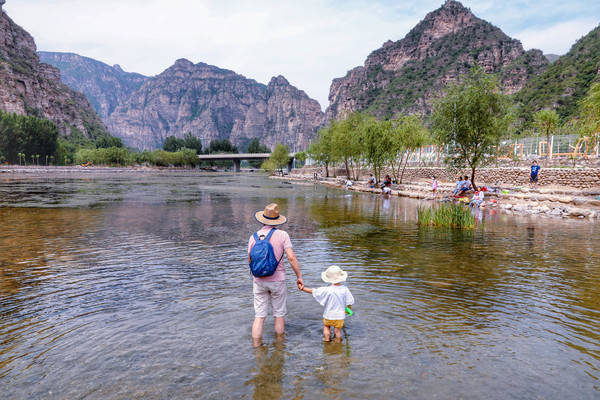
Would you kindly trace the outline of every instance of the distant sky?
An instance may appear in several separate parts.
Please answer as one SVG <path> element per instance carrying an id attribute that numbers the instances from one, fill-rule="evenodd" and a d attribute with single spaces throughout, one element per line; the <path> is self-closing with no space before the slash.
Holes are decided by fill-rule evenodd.
<path id="1" fill-rule="evenodd" d="M 124 70 L 150 75 L 157 75 L 180 58 L 186 58 L 195 63 L 200 61 L 229 69 L 265 84 L 275 75 L 283 75 L 293 84 L 318 100 L 323 108 L 327 107 L 329 87 L 333 78 L 344 76 L 348 70 L 363 64 L 367 55 L 389 39 L 398 41 L 429 12 L 441 6 L 442 0 L 193 0 L 8 0 L 4 8 L 11 17 L 34 36 L 39 50 L 73 52 L 111 64 L 120 64 Z M 507 35 L 521 40 L 526 49 L 538 48 L 547 53 L 564 54 L 575 41 L 600 23 L 600 0 L 474 0 L 462 2 L 478 16 L 501 28 Z"/>

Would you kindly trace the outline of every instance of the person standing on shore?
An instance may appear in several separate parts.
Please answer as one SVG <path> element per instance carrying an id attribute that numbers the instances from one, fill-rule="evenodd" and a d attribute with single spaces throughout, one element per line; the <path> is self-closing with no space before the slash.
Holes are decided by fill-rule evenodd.
<path id="1" fill-rule="evenodd" d="M 304 285 L 299 264 L 293 250 L 291 241 L 288 233 L 276 228 L 287 222 L 287 218 L 279 213 L 279 208 L 277 204 L 273 203 L 266 206 L 264 210 L 255 213 L 256 220 L 264 226 L 250 237 L 248 245 L 248 261 L 254 276 L 253 281 L 253 289 L 255 316 L 252 328 L 253 347 L 261 346 L 264 323 L 270 305 L 273 311 L 275 333 L 280 339 L 283 335 L 285 330 L 285 317 L 287 310 L 286 304 L 287 300 L 286 273 L 283 258 L 285 254 L 297 278 L 296 283 L 299 287 Z M 271 274 L 257 276 L 255 269 L 256 264 L 266 265 L 268 260 L 262 259 L 263 255 L 253 250 L 258 241 L 267 240 L 268 253 L 266 258 L 275 259 L 276 268 Z"/>
<path id="2" fill-rule="evenodd" d="M 541 168 L 537 165 L 537 161 L 534 160 L 531 166 L 530 183 L 535 184 L 537 185 L 539 172 Z"/>

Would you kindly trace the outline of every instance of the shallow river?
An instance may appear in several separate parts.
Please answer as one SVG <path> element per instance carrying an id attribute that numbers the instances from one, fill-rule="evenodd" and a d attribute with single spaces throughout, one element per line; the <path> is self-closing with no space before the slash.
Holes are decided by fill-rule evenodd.
<path id="1" fill-rule="evenodd" d="M 311 186 L 294 186 L 257 176 L 203 175 L 192 173 L 88 175 L 80 178 L 0 178 L 0 397 L 10 399 L 376 399 L 599 399 L 600 391 L 600 227 L 588 222 L 480 214 L 486 229 L 469 233 L 416 227 L 416 200 L 390 199 Z M 289 219 L 287 226 L 308 287 L 320 286 L 320 272 L 334 262 L 349 272 L 348 286 L 356 299 L 354 316 L 347 318 L 343 344 L 322 344 L 322 308 L 307 294 L 297 292 L 288 266 L 289 299 L 285 341 L 275 342 L 271 317 L 267 320 L 263 347 L 252 349 L 250 328 L 253 317 L 251 282 L 246 260 L 247 239 L 258 226 L 252 215 L 274 200 Z"/>

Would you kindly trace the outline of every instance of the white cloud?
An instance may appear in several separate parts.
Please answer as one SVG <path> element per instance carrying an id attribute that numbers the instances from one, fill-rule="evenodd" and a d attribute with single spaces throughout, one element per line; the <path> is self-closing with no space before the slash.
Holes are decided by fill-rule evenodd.
<path id="1" fill-rule="evenodd" d="M 588 33 L 597 26 L 598 21 L 594 19 L 588 18 L 562 22 L 543 28 L 532 28 L 524 30 L 515 35 L 522 41 L 523 45 L 526 49 L 536 48 L 541 49 L 546 53 L 562 55 L 566 53 L 575 42 L 577 40 Z"/>
<path id="2" fill-rule="evenodd" d="M 5 7 L 11 17 L 34 36 L 40 50 L 74 52 L 111 64 L 118 63 L 126 70 L 152 75 L 160 73 L 179 58 L 187 58 L 194 62 L 204 62 L 232 70 L 267 84 L 272 76 L 281 74 L 326 107 L 329 88 L 332 78 L 344 75 L 347 70 L 363 63 L 367 55 L 388 39 L 400 39 L 422 16 L 409 15 L 392 18 L 385 11 L 385 6 L 369 7 L 361 1 L 345 6 L 336 5 L 326 0 L 307 0 L 301 3 L 270 0 L 217 2 L 212 1 L 158 0 L 109 0 L 103 1 L 57 0 L 52 2 L 36 0 L 9 1 Z"/>
<path id="3" fill-rule="evenodd" d="M 5 8 L 10 16 L 34 36 L 40 50 L 73 52 L 111 64 L 119 64 L 126 70 L 151 75 L 160 73 L 180 58 L 187 58 L 194 62 L 204 62 L 232 70 L 266 84 L 271 77 L 280 74 L 326 107 L 331 79 L 344 75 L 350 69 L 363 64 L 367 55 L 388 39 L 399 40 L 429 12 L 440 6 L 444 0 L 424 0 L 417 2 L 390 0 L 316 0 L 291 1 L 277 0 L 60 0 L 8 0 Z M 536 35 L 537 31 L 511 26 L 510 32 L 521 32 L 515 36 L 523 41 L 525 47 L 540 47 L 546 52 L 561 52 L 592 27 L 588 19 L 578 30 L 581 20 L 559 24 Z M 534 11 L 518 2 L 513 6 L 486 0 L 478 3 L 465 1 L 474 13 L 495 23 L 508 23 L 506 11 L 521 7 L 520 19 L 529 12 L 539 13 L 539 3 Z"/>

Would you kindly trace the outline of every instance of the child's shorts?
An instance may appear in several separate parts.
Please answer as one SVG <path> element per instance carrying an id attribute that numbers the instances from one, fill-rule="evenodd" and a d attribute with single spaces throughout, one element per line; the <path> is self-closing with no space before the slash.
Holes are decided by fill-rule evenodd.
<path id="1" fill-rule="evenodd" d="M 344 325 L 344 320 L 333 320 L 323 319 L 324 325 L 327 326 L 332 326 L 335 328 L 339 328 L 341 329 Z"/>

